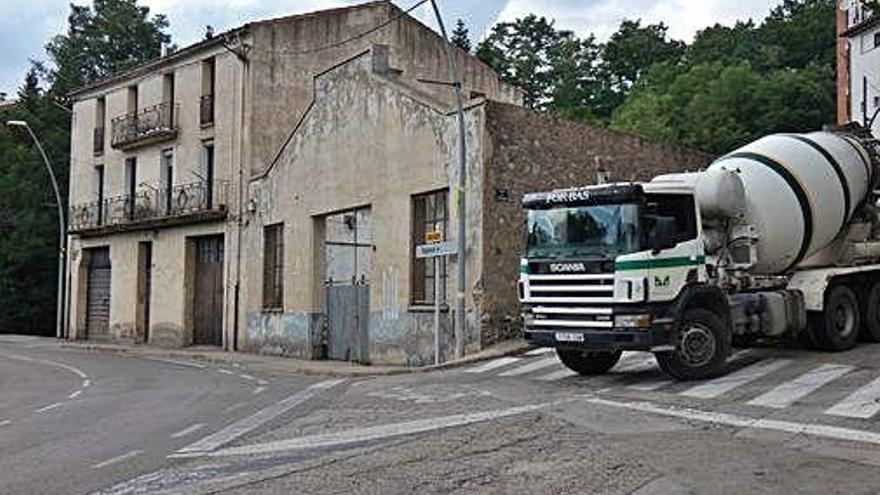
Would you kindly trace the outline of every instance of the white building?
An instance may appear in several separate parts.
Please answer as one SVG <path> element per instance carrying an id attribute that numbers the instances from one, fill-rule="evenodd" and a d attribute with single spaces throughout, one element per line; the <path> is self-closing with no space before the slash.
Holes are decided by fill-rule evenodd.
<path id="1" fill-rule="evenodd" d="M 842 0 L 838 2 L 837 31 L 839 36 L 837 54 L 838 76 L 838 124 L 854 121 L 864 124 L 870 123 L 875 136 L 880 128 L 880 118 L 875 118 L 880 112 L 880 17 L 867 8 L 863 0 Z"/>

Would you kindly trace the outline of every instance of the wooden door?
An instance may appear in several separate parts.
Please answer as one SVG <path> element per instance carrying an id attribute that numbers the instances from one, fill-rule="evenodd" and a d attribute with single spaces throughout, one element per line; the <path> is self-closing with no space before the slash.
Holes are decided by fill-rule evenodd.
<path id="1" fill-rule="evenodd" d="M 224 240 L 223 236 L 214 236 L 197 239 L 195 243 L 194 332 L 194 344 L 222 346 L 223 295 L 224 291 L 223 278 Z"/>
<path id="2" fill-rule="evenodd" d="M 108 337 L 111 290 L 111 266 L 109 254 L 109 248 L 97 248 L 89 250 L 89 258 L 87 288 L 87 309 L 86 322 L 87 338 L 92 339 L 100 339 Z"/>

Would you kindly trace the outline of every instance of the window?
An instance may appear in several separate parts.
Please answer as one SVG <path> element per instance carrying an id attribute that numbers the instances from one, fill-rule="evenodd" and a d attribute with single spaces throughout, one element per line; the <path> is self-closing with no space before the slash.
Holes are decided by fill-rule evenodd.
<path id="1" fill-rule="evenodd" d="M 873 48 L 875 48 L 880 47 L 880 31 L 874 33 L 873 38 Z"/>
<path id="2" fill-rule="evenodd" d="M 94 167 L 94 196 L 96 200 L 95 215 L 96 225 L 103 225 L 104 201 L 104 165 L 98 165 Z"/>
<path id="3" fill-rule="evenodd" d="M 162 151 L 160 160 L 159 179 L 159 189 L 163 208 L 166 213 L 170 213 L 172 208 L 173 182 L 173 152 L 170 148 Z"/>
<path id="4" fill-rule="evenodd" d="M 202 94 L 200 104 L 200 122 L 202 126 L 212 125 L 214 121 L 214 104 L 215 82 L 215 74 L 216 68 L 215 59 L 212 58 L 202 62 Z"/>
<path id="5" fill-rule="evenodd" d="M 212 208 L 214 199 L 213 195 L 214 191 L 213 189 L 215 169 L 214 171 L 214 162 L 215 158 L 214 153 L 214 144 L 213 140 L 207 140 L 203 142 L 203 147 L 204 173 L 202 177 L 205 183 L 205 192 L 204 196 L 205 200 L 205 206 L 208 210 Z"/>
<path id="6" fill-rule="evenodd" d="M 264 227 L 264 259 L 263 304 L 265 310 L 283 310 L 283 223 Z"/>
<path id="7" fill-rule="evenodd" d="M 416 246 L 425 244 L 425 234 L 432 231 L 440 231 L 446 240 L 448 217 L 448 190 L 441 190 L 413 197 L 413 227 L 412 252 L 411 301 L 413 305 L 434 305 L 434 285 L 435 277 L 439 277 L 441 302 L 446 302 L 447 261 L 445 257 L 439 259 L 438 268 L 435 273 L 435 261 L 415 258 Z"/>
<path id="8" fill-rule="evenodd" d="M 127 111 L 130 113 L 134 113 L 137 111 L 139 102 L 138 101 L 138 86 L 130 86 L 127 90 Z"/>
<path id="9" fill-rule="evenodd" d="M 659 216 L 672 217 L 675 222 L 675 241 L 680 243 L 697 238 L 696 211 L 694 196 L 686 194 L 652 194 L 647 196 L 649 211 Z"/>
<path id="10" fill-rule="evenodd" d="M 167 105 L 170 118 L 169 122 L 173 124 L 175 121 L 174 117 L 175 107 L 175 77 L 174 73 L 168 73 L 163 76 L 163 103 Z"/>
<path id="11" fill-rule="evenodd" d="M 104 148 L 105 132 L 104 134 L 106 115 L 106 102 L 105 97 L 97 97 L 95 111 L 95 125 L 93 135 L 93 149 L 95 156 L 103 155 Z"/>

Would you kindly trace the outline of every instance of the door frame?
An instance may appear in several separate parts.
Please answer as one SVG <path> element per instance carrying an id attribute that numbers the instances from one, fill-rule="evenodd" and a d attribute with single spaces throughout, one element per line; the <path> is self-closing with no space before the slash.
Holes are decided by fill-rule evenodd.
<path id="1" fill-rule="evenodd" d="M 184 279 L 185 293 L 184 316 L 184 332 L 183 339 L 184 345 L 195 345 L 196 286 L 197 258 L 197 243 L 202 240 L 217 238 L 221 239 L 224 247 L 224 257 L 222 263 L 221 286 L 223 293 L 221 298 L 220 319 L 220 341 L 219 345 L 225 349 L 227 344 L 227 337 L 226 326 L 227 322 L 226 313 L 226 287 L 227 265 L 226 235 L 222 232 L 186 237 L 185 248 L 185 262 Z"/>

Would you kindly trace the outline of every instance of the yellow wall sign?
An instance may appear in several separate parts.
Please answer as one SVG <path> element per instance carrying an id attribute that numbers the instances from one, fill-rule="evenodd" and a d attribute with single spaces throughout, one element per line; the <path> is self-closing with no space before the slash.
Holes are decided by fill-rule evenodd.
<path id="1" fill-rule="evenodd" d="M 444 235 L 442 231 L 430 231 L 425 233 L 425 240 L 426 244 L 437 244 L 443 242 Z"/>

